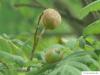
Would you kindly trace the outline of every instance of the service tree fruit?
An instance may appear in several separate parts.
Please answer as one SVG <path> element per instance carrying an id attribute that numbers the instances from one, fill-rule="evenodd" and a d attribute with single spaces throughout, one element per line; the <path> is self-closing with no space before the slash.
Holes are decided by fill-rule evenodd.
<path id="1" fill-rule="evenodd" d="M 45 59 L 47 63 L 54 63 L 59 62 L 62 58 L 63 60 L 63 52 L 57 49 L 50 49 L 52 50 L 48 50 L 45 54 Z"/>
<path id="2" fill-rule="evenodd" d="M 54 29 L 60 25 L 61 21 L 61 17 L 59 13 L 59 12 L 54 9 L 49 8 L 44 10 L 42 15 L 41 18 L 41 22 L 44 26 L 46 29 Z"/>

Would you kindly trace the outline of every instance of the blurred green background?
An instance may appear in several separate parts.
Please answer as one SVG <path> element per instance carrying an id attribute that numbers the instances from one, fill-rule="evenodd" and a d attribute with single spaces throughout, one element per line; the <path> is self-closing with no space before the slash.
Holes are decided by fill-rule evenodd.
<path id="1" fill-rule="evenodd" d="M 69 75 L 74 75 L 76 72 L 76 75 L 80 75 L 81 71 L 86 70 L 100 70 L 100 41 L 97 39 L 100 39 L 100 12 L 97 10 L 100 10 L 100 0 L 0 0 L 0 75 L 27 75 L 33 75 L 33 73 L 36 75 L 35 72 L 40 73 L 39 70 L 42 69 L 45 71 L 42 71 L 41 75 L 62 75 L 60 74 L 66 75 L 67 72 L 68 74 Z M 60 13 L 62 18 L 62 22 L 56 29 L 52 30 L 46 30 L 43 35 L 42 39 L 39 39 L 39 41 L 35 51 L 33 60 L 31 62 L 30 59 L 31 53 L 35 46 L 34 42 L 35 42 L 34 38 L 34 34 L 37 26 L 38 19 L 41 14 L 46 8 L 52 8 L 56 9 Z M 49 65 L 44 63 L 44 55 L 46 50 L 47 52 L 49 48 L 58 48 L 64 52 L 64 56 L 68 59 L 65 59 L 61 61 L 61 65 L 57 63 L 59 67 L 52 67 L 55 68 L 51 70 L 52 69 L 47 68 L 47 70 L 45 69 L 45 65 L 47 66 Z M 30 66 L 34 67 L 31 74 L 26 74 L 26 72 L 21 74 L 21 72 L 17 72 L 16 68 L 17 69 L 25 67 L 26 69 Z M 5 68 L 5 64 L 9 68 L 7 69 L 2 68 L 2 63 Z M 48 73 L 50 69 L 50 74 L 45 74 L 45 72 Z M 42 27 L 41 27 L 39 31 L 41 31 Z M 48 66 L 51 67 L 51 64 Z"/>
<path id="2" fill-rule="evenodd" d="M 33 33 L 35 30 L 37 23 L 38 18 L 39 16 L 45 8 L 53 8 L 59 11 L 62 16 L 62 22 L 60 26 L 56 29 L 50 32 L 48 30 L 46 33 L 47 35 L 46 36 L 54 34 L 52 35 L 59 35 L 57 36 L 64 35 L 80 35 L 82 31 L 83 27 L 84 28 L 81 24 L 84 24 L 82 23 L 81 22 L 81 18 L 79 14 L 79 12 L 82 7 L 82 5 L 81 0 L 0 0 L 0 34 L 4 33 L 12 35 L 21 34 Z"/>

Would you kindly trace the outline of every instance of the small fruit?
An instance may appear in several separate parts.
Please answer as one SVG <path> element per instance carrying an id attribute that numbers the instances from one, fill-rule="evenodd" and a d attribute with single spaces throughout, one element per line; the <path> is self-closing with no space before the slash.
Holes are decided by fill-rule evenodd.
<path id="1" fill-rule="evenodd" d="M 46 29 L 55 29 L 58 25 L 59 27 L 59 25 L 61 22 L 61 17 L 59 13 L 59 12 L 54 9 L 49 8 L 43 11 L 43 15 L 41 17 L 41 21 L 43 25 L 44 25 Z"/>
<path id="2" fill-rule="evenodd" d="M 53 50 L 48 50 L 45 55 L 45 59 L 47 63 L 55 63 L 59 61 L 63 58 L 63 52 L 60 52 L 62 51 L 55 49 L 51 49 Z"/>

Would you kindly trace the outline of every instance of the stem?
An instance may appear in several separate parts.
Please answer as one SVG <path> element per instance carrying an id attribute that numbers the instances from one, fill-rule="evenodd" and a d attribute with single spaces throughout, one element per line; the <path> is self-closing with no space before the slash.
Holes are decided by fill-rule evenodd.
<path id="1" fill-rule="evenodd" d="M 40 26 L 40 19 L 41 19 L 41 17 L 44 14 L 43 13 L 39 16 L 39 19 L 37 24 L 37 27 L 34 35 L 34 43 L 33 43 L 33 48 L 31 53 L 30 59 L 32 62 L 33 56 L 34 56 L 34 53 L 38 44 L 40 38 L 38 37 L 38 31 Z M 41 34 L 41 33 L 40 33 Z M 42 36 L 42 35 L 41 36 Z"/>
<path id="2" fill-rule="evenodd" d="M 38 31 L 36 31 L 35 36 L 34 36 L 34 44 L 33 44 L 32 54 L 31 54 L 30 59 L 32 61 L 34 55 L 34 52 L 35 52 L 36 48 L 37 47 L 38 43 L 41 38 L 44 32 L 45 32 L 45 28 L 42 29 L 41 33 L 38 34 Z M 38 29 L 37 30 L 38 30 Z"/>
<path id="3" fill-rule="evenodd" d="M 43 12 L 39 17 L 38 24 L 37 22 L 37 27 L 34 35 L 34 39 L 33 43 L 34 41 L 32 51 L 30 55 L 30 60 L 31 62 L 34 56 L 34 53 L 38 44 L 39 41 L 41 36 L 42 36 L 44 32 L 44 27 L 43 29 L 40 33 L 39 35 L 38 33 L 38 29 L 39 31 L 41 17 L 43 14 Z M 31 66 L 28 66 L 27 69 L 27 71 L 30 71 Z"/>

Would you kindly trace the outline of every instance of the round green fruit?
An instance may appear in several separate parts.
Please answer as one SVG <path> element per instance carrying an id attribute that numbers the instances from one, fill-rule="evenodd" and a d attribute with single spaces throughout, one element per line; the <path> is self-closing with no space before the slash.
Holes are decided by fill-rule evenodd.
<path id="1" fill-rule="evenodd" d="M 43 15 L 41 17 L 41 21 L 43 25 L 44 25 L 46 29 L 54 29 L 60 25 L 61 21 L 61 17 L 59 13 L 59 12 L 54 9 L 49 8 L 43 11 Z"/>
<path id="2" fill-rule="evenodd" d="M 62 51 L 55 49 L 51 49 L 53 50 L 48 50 L 45 55 L 45 59 L 47 63 L 54 63 L 59 62 L 62 58 L 63 60 L 63 52 L 60 52 Z"/>

